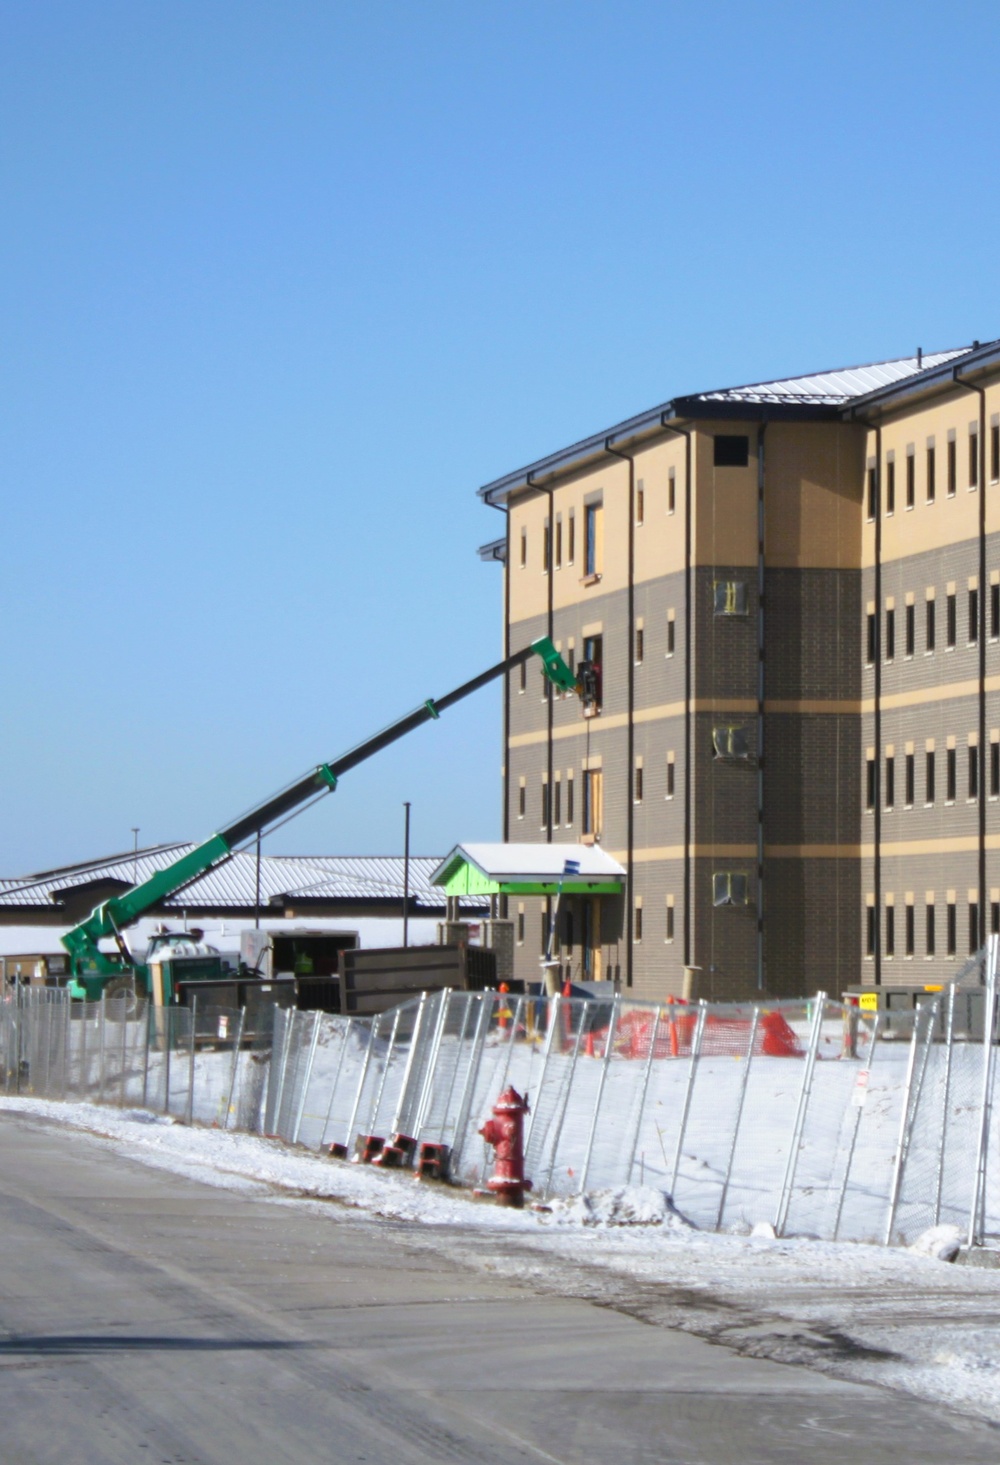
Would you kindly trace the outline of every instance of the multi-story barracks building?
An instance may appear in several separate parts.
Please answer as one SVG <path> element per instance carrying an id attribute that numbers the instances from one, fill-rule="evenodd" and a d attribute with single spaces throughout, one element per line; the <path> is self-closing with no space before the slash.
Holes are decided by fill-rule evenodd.
<path id="1" fill-rule="evenodd" d="M 484 486 L 479 496 L 506 513 L 506 534 L 480 552 L 504 565 L 504 638 L 508 653 L 547 633 L 568 661 L 600 669 L 591 706 L 557 695 L 531 662 L 509 676 L 504 693 L 503 840 L 598 843 L 627 870 L 622 894 L 562 898 L 556 952 L 563 977 L 617 980 L 637 996 L 838 993 L 848 984 L 939 983 L 1000 924 L 1000 344 L 992 344 L 679 397 Z M 535 980 L 548 934 L 548 900 L 509 897 L 518 975 Z"/>

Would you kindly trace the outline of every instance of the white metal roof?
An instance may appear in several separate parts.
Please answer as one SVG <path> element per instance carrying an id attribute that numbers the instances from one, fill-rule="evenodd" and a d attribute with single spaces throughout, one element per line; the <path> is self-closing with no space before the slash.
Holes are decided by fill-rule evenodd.
<path id="1" fill-rule="evenodd" d="M 564 874 L 567 861 L 576 862 L 580 869 L 572 878 L 582 880 L 622 879 L 626 873 L 621 865 L 597 845 L 542 843 L 537 844 L 470 843 L 457 845 L 432 873 L 431 882 L 443 879 L 446 871 L 459 857 L 476 866 L 488 879 L 500 882 L 555 882 Z"/>
<path id="2" fill-rule="evenodd" d="M 963 347 L 958 349 L 926 354 L 919 359 L 915 356 L 809 374 L 804 376 L 750 384 L 695 394 L 693 399 L 708 402 L 789 403 L 843 405 L 851 399 L 899 382 L 922 371 L 928 371 L 969 353 L 971 348 Z"/>

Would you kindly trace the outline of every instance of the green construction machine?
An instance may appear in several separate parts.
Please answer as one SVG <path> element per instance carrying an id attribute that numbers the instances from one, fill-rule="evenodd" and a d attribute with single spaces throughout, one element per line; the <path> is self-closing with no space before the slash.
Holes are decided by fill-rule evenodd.
<path id="1" fill-rule="evenodd" d="M 324 762 L 134 888 L 100 903 L 89 916 L 61 939 L 70 956 L 70 991 L 74 997 L 91 1002 L 106 997 L 150 998 L 159 1007 L 177 1001 L 176 980 L 218 979 L 223 975 L 220 956 L 171 947 L 170 935 L 154 943 L 146 962 L 138 962 L 131 952 L 124 932 L 137 920 L 209 870 L 224 863 L 238 849 L 302 811 L 306 805 L 336 789 L 339 779 L 347 772 L 481 688 L 536 655 L 541 658 L 545 675 L 558 689 L 586 695 L 585 667 L 576 675 L 562 659 L 549 638 L 543 637 L 442 697 L 430 700 L 329 764 Z M 100 942 L 113 940 L 116 951 L 102 951 Z"/>

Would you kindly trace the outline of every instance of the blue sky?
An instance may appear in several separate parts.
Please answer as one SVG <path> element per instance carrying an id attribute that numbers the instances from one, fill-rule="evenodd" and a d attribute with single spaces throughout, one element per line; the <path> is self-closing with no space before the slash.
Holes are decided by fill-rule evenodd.
<path id="1" fill-rule="evenodd" d="M 1 875 L 128 849 L 134 824 L 143 842 L 201 837 L 297 774 L 491 663 L 500 653 L 501 575 L 474 554 L 503 524 L 474 497 L 480 483 L 676 393 L 937 348 L 998 336 L 998 13 L 994 4 L 572 3 L 333 3 L 244 0 L 0 0 L 0 469 L 3 481 Z M 403 799 L 413 800 L 414 847 L 425 853 L 499 833 L 499 695 L 491 689 L 346 778 L 337 794 L 272 840 L 273 851 L 390 852 L 401 846 Z"/>

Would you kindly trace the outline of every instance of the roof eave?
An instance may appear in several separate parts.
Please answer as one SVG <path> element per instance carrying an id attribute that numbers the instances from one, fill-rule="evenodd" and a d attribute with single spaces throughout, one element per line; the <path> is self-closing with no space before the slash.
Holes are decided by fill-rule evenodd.
<path id="1" fill-rule="evenodd" d="M 958 379 L 965 379 L 970 373 L 985 372 L 1000 366 L 1000 341 L 993 341 L 978 349 L 971 351 L 941 365 L 904 378 L 902 382 L 879 388 L 869 393 L 850 399 L 840 410 L 840 415 L 848 420 L 853 420 L 894 408 L 946 388 Z"/>

